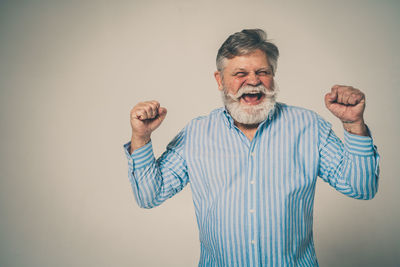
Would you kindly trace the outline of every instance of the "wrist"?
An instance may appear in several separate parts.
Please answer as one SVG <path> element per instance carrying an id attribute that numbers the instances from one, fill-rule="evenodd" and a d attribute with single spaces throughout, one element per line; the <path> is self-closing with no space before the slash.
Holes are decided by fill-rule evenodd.
<path id="1" fill-rule="evenodd" d="M 130 154 L 134 153 L 132 152 L 144 146 L 149 143 L 151 139 L 150 136 L 143 137 L 139 136 L 132 135 L 131 139 Z"/>
<path id="2" fill-rule="evenodd" d="M 361 121 L 342 121 L 344 129 L 348 132 L 352 134 L 363 136 L 368 136 L 368 130 L 363 120 L 359 120 Z"/>

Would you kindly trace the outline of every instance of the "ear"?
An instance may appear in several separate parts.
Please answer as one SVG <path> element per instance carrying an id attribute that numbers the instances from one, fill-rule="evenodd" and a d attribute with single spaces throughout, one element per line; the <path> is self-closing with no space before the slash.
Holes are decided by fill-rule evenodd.
<path id="1" fill-rule="evenodd" d="M 218 90 L 222 91 L 223 89 L 222 77 L 222 73 L 219 71 L 215 71 L 214 74 L 214 76 L 217 82 L 218 86 Z"/>

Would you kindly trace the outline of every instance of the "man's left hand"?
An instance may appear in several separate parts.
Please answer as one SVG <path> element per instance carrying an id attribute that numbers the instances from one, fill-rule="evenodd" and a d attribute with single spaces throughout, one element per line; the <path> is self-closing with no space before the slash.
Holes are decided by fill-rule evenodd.
<path id="1" fill-rule="evenodd" d="M 345 129 L 349 132 L 354 134 L 367 136 L 368 134 L 366 126 L 364 122 L 363 115 L 365 107 L 365 95 L 359 90 L 350 86 L 336 85 L 331 88 L 331 92 L 325 95 L 325 103 L 327 108 L 337 117 L 341 120 Z"/>

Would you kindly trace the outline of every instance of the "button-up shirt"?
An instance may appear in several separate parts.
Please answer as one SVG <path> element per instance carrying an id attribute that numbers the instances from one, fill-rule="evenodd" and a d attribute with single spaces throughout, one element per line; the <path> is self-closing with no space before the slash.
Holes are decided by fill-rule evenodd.
<path id="1" fill-rule="evenodd" d="M 332 132 L 331 125 L 314 112 L 305 109 L 277 103 L 274 110 L 265 121 L 260 124 L 254 137 L 251 141 L 235 126 L 232 118 L 224 108 L 215 109 L 209 115 L 194 119 L 169 143 L 165 152 L 156 160 L 153 153 L 151 142 L 129 154 L 130 143 L 126 144 L 125 148 L 129 163 L 129 176 L 135 198 L 140 207 L 147 208 L 155 207 L 181 190 L 190 182 L 199 231 L 200 245 L 201 249 L 199 266 L 318 266 L 312 236 L 313 220 L 313 207 L 316 179 L 320 177 L 341 193 L 357 199 L 371 199 L 377 191 L 379 170 L 378 165 L 379 156 L 370 136 L 357 136 L 344 131 L 344 143 Z"/>

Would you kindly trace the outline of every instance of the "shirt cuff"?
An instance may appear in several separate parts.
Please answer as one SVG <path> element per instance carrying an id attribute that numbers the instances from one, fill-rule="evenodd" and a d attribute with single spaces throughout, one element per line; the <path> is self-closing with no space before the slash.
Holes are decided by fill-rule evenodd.
<path id="1" fill-rule="evenodd" d="M 144 146 L 134 150 L 132 154 L 129 153 L 131 143 L 129 142 L 124 145 L 124 149 L 127 157 L 130 164 L 132 164 L 134 169 L 139 169 L 144 167 L 148 165 L 153 161 L 154 157 L 153 149 L 152 147 L 152 143 L 151 141 Z"/>
<path id="2" fill-rule="evenodd" d="M 344 144 L 346 149 L 349 153 L 361 156 L 370 156 L 374 155 L 374 148 L 373 141 L 371 137 L 372 136 L 363 136 L 352 134 L 346 131 L 344 131 Z"/>

